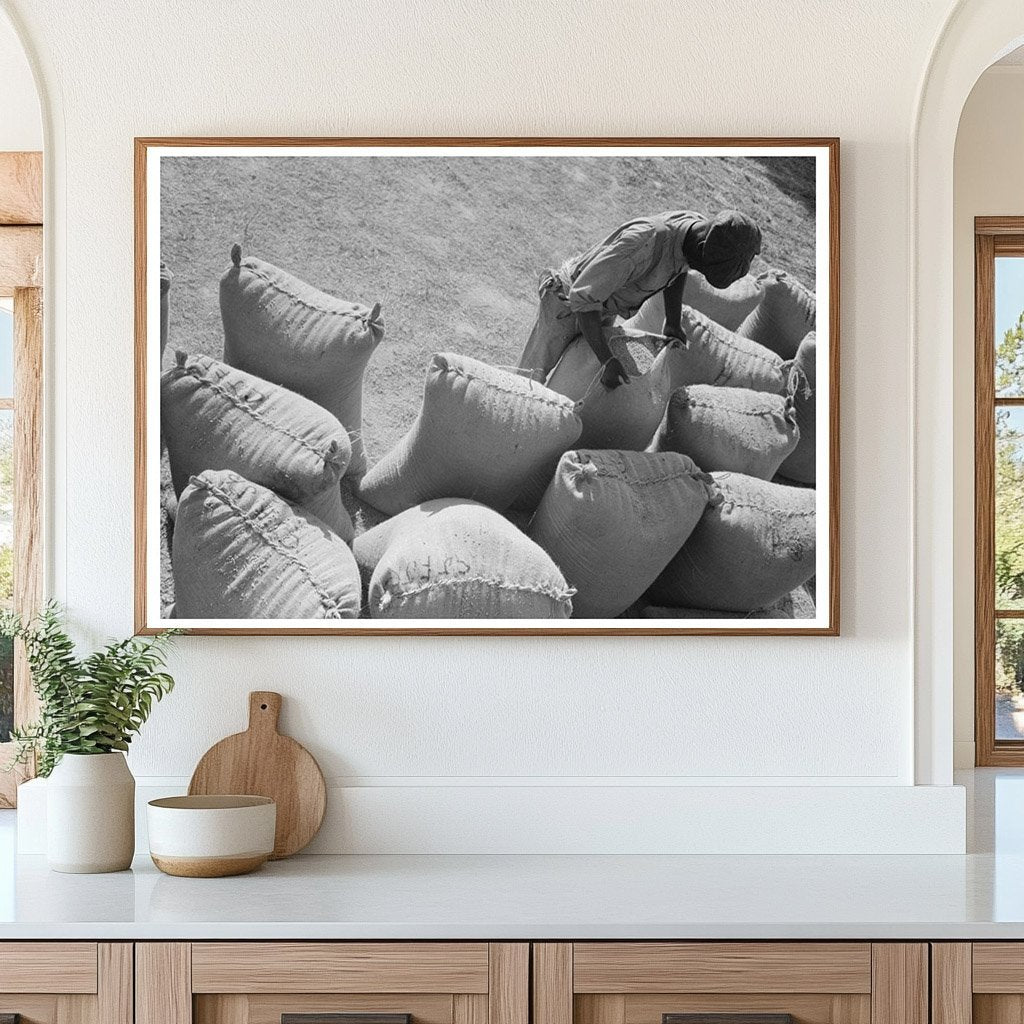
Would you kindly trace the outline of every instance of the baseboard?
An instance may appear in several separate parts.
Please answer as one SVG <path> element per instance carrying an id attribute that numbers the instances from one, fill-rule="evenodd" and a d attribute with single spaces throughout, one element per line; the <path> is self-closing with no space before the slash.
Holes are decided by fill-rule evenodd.
<path id="1" fill-rule="evenodd" d="M 963 854 L 966 849 L 966 795 L 963 787 L 885 786 L 615 786 L 447 785 L 434 782 L 428 785 L 367 786 L 334 785 L 329 789 L 327 818 L 307 853 L 324 854 Z M 45 853 L 45 780 L 32 780 L 19 790 L 18 847 L 20 855 Z M 138 850 L 146 850 L 145 805 L 148 800 L 185 791 L 186 780 L 139 779 L 137 791 Z"/>

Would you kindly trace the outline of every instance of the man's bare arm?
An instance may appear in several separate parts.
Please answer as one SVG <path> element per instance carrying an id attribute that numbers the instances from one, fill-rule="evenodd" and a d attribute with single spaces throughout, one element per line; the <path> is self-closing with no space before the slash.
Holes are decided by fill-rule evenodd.
<path id="1" fill-rule="evenodd" d="M 582 333 L 597 358 L 603 364 L 613 357 L 604 338 L 602 327 L 602 319 L 600 313 L 595 310 L 577 313 L 577 320 Z"/>
<path id="2" fill-rule="evenodd" d="M 682 298 L 687 274 L 685 269 L 674 280 L 669 283 L 663 291 L 663 295 L 665 314 L 664 332 L 666 336 L 685 340 L 681 325 Z"/>
<path id="3" fill-rule="evenodd" d="M 577 320 L 583 335 L 600 363 L 605 367 L 601 380 L 606 387 L 613 388 L 623 383 L 628 383 L 629 379 L 619 361 L 612 354 L 603 335 L 601 314 L 595 310 L 577 313 Z"/>

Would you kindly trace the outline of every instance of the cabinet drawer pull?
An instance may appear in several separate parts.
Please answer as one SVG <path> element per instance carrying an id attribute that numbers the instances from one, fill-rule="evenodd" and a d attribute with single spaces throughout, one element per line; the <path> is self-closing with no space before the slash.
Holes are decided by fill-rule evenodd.
<path id="1" fill-rule="evenodd" d="M 351 1012 L 347 1013 L 285 1013 L 281 1015 L 281 1024 L 412 1024 L 412 1014 L 406 1013 L 376 1013 Z M 7 1022 L 0 1020 L 0 1024 L 9 1024 Z"/>
<path id="2" fill-rule="evenodd" d="M 662 1018 L 662 1024 L 794 1024 L 793 1016 L 788 1013 L 744 1013 L 663 1013 Z"/>

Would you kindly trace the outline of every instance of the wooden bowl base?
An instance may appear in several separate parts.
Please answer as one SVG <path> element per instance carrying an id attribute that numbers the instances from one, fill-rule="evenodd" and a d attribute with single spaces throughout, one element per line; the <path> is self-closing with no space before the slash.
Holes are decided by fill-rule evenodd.
<path id="1" fill-rule="evenodd" d="M 261 867 L 268 860 L 268 854 L 263 853 L 238 857 L 217 857 L 203 858 L 171 857 L 151 855 L 153 862 L 158 869 L 169 875 L 183 877 L 204 878 L 227 877 L 249 873 Z"/>

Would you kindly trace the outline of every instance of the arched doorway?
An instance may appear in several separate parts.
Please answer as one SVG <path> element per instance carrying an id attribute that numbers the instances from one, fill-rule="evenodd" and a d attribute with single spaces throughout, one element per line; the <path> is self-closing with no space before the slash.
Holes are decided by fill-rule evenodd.
<path id="1" fill-rule="evenodd" d="M 911 140 L 911 309 L 914 355 L 914 521 L 916 756 L 915 773 L 918 784 L 948 784 L 952 781 L 953 729 L 954 600 L 956 588 L 964 584 L 954 575 L 955 489 L 953 466 L 954 436 L 952 412 L 954 371 L 953 244 L 954 149 L 961 112 L 977 79 L 997 58 L 1024 42 L 1024 9 L 1018 0 L 964 0 L 953 9 L 939 36 L 921 86 Z"/>
<path id="2" fill-rule="evenodd" d="M 1014 235 L 999 235 L 998 258 L 993 225 L 1013 224 L 1001 218 L 1024 218 L 1024 202 L 1018 169 L 1024 161 L 1024 47 L 995 62 L 979 77 L 965 105 L 958 130 L 954 166 L 954 520 L 956 524 L 954 556 L 954 766 L 1024 763 L 1024 650 L 1021 645 L 1024 626 L 1016 617 L 1022 577 L 1016 543 L 1024 500 L 1024 448 L 1018 439 L 1023 421 L 1018 399 L 1017 370 L 1013 349 L 1024 304 L 1024 261 Z M 980 323 L 975 311 L 978 287 L 990 298 Z M 977 476 L 984 507 L 978 504 L 973 483 Z"/>

